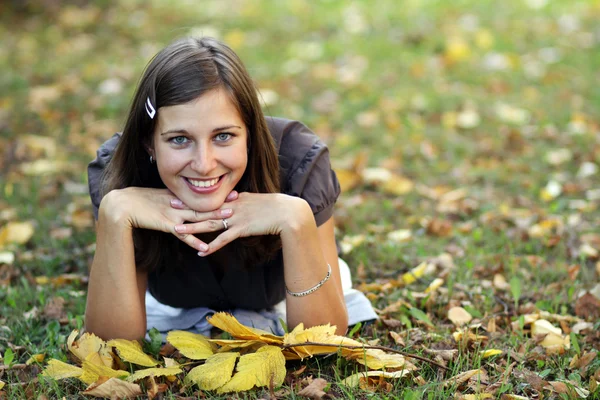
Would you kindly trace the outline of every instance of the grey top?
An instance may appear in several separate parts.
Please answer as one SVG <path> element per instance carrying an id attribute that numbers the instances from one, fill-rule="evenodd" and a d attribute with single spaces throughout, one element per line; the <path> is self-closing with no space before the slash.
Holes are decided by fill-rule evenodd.
<path id="1" fill-rule="evenodd" d="M 197 256 L 196 251 L 184 245 L 179 247 L 181 254 L 181 265 L 171 265 L 156 269 L 149 274 L 148 289 L 158 301 L 169 306 L 182 308 L 209 307 L 215 310 L 238 308 L 258 310 L 271 307 L 285 298 L 285 290 L 283 274 L 283 257 L 281 249 L 272 260 L 261 265 L 250 266 L 236 254 L 227 251 L 227 246 L 210 256 L 204 258 Z M 327 146 L 309 129 L 300 122 L 277 118 L 267 117 L 266 121 L 277 148 L 280 166 L 280 184 L 282 193 L 305 199 L 310 206 L 318 227 L 333 215 L 333 207 L 340 193 L 340 187 L 336 175 L 331 168 Z M 102 172 L 112 157 L 121 135 L 116 133 L 99 148 L 96 159 L 88 165 L 89 189 L 96 219 L 102 195 L 101 190 Z"/>

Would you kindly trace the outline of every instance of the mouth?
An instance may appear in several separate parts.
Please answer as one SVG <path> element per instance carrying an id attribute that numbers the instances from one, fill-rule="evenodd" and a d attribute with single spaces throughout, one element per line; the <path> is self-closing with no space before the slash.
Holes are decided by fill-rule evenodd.
<path id="1" fill-rule="evenodd" d="M 184 177 L 183 178 L 186 183 L 191 190 L 196 193 L 201 194 L 208 194 L 213 192 L 219 189 L 224 177 L 227 175 L 225 174 L 215 178 L 205 179 L 196 179 Z"/>
<path id="2" fill-rule="evenodd" d="M 209 188 L 214 186 L 221 180 L 224 175 L 223 175 L 216 178 L 205 180 L 201 180 L 189 178 L 184 178 L 188 183 L 195 187 L 202 188 Z"/>

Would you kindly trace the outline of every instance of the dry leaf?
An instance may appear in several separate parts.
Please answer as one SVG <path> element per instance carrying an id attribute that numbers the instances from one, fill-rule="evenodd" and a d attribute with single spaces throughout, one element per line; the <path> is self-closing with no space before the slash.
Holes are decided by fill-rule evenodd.
<path id="1" fill-rule="evenodd" d="M 371 371 L 354 374 L 346 378 L 339 383 L 340 385 L 348 387 L 355 387 L 359 386 L 361 380 L 370 377 L 382 377 L 392 379 L 398 379 L 403 377 L 410 373 L 410 370 L 402 370 L 393 372 L 381 371 Z"/>
<path id="2" fill-rule="evenodd" d="M 30 365 L 36 363 L 41 363 L 43 362 L 45 358 L 45 354 L 43 353 L 39 354 L 35 354 L 30 357 L 26 362 L 26 365 Z"/>
<path id="3" fill-rule="evenodd" d="M 210 342 L 202 335 L 184 331 L 170 331 L 167 335 L 166 340 L 184 355 L 184 356 L 194 360 L 202 360 L 207 358 L 213 354 L 213 348 Z"/>
<path id="4" fill-rule="evenodd" d="M 99 359 L 100 357 L 98 353 L 91 353 L 83 362 L 82 368 L 83 372 L 79 378 L 83 383 L 91 384 L 97 381 L 99 377 L 120 378 L 124 378 L 130 376 L 129 372 L 122 370 L 115 370 L 102 364 Z"/>
<path id="5" fill-rule="evenodd" d="M 155 366 L 159 363 L 151 357 L 145 354 L 139 342 L 133 340 L 117 339 L 113 339 L 107 343 L 108 346 L 116 348 L 119 355 L 123 361 L 129 362 L 138 365 L 149 367 Z"/>
<path id="6" fill-rule="evenodd" d="M 435 278 L 425 290 L 424 293 L 428 293 L 436 291 L 438 289 L 444 284 L 444 280 L 440 278 Z"/>
<path id="7" fill-rule="evenodd" d="M 237 365 L 235 374 L 230 381 L 216 391 L 220 394 L 234 391 L 236 392 L 249 390 L 255 386 L 259 387 L 264 386 L 271 386 L 276 387 L 283 383 L 286 374 L 285 359 L 280 348 L 275 346 L 264 346 L 257 350 L 257 352 L 241 356 Z"/>
<path id="8" fill-rule="evenodd" d="M 158 367 L 148 368 L 137 371 L 128 377 L 127 376 L 127 381 L 132 382 L 148 377 L 171 376 L 178 375 L 184 371 L 178 366 L 174 367 L 165 367 L 167 368 Z"/>
<path id="9" fill-rule="evenodd" d="M 58 380 L 73 377 L 78 377 L 82 375 L 83 371 L 81 368 L 71 365 L 55 359 L 48 360 L 48 364 L 42 373 L 42 376 L 53 379 Z"/>
<path id="10" fill-rule="evenodd" d="M 274 335 L 262 330 L 245 326 L 241 324 L 230 314 L 223 312 L 218 312 L 211 317 L 207 318 L 208 322 L 214 326 L 230 334 L 236 339 L 255 340 L 259 340 L 269 344 L 282 345 L 282 337 Z"/>
<path id="11" fill-rule="evenodd" d="M 562 335 L 562 331 L 559 327 L 554 327 L 548 320 L 540 319 L 533 322 L 531 330 L 532 335 L 540 335 L 544 334 L 553 333 L 557 335 Z"/>
<path id="12" fill-rule="evenodd" d="M 356 172 L 351 170 L 343 169 L 337 169 L 336 167 L 335 171 L 338 181 L 339 181 L 342 192 L 346 193 L 351 190 L 358 186 L 361 182 L 361 176 Z"/>
<path id="13" fill-rule="evenodd" d="M 466 382 L 473 377 L 479 375 L 484 375 L 487 373 L 482 369 L 477 369 L 475 370 L 470 370 L 456 375 L 444 381 L 444 387 L 455 386 L 459 386 Z"/>
<path id="14" fill-rule="evenodd" d="M 404 283 L 404 284 L 408 285 L 414 282 L 422 277 L 427 269 L 428 265 L 425 261 L 408 272 L 402 275 L 401 279 Z"/>
<path id="15" fill-rule="evenodd" d="M 462 307 L 452 307 L 448 312 L 448 319 L 456 326 L 461 326 L 466 324 L 470 322 L 472 318 L 471 314 Z"/>
<path id="16" fill-rule="evenodd" d="M 480 355 L 482 359 L 488 358 L 493 356 L 502 354 L 503 352 L 502 350 L 496 349 L 487 349 L 489 350 L 480 351 Z"/>
<path id="17" fill-rule="evenodd" d="M 82 362 L 87 359 L 90 354 L 97 353 L 102 364 L 108 367 L 112 367 L 113 361 L 110 350 L 109 350 L 104 341 L 92 333 L 85 333 L 77 340 L 75 340 L 79 332 L 78 330 L 74 330 L 69 336 L 67 340 L 67 348 Z"/>
<path id="18" fill-rule="evenodd" d="M 0 249 L 10 244 L 16 244 L 20 245 L 24 244 L 30 240 L 33 235 L 35 230 L 32 222 L 27 221 L 25 222 L 10 222 L 2 228 L 0 230 Z"/>
<path id="19" fill-rule="evenodd" d="M 202 390 L 214 390 L 226 384 L 231 379 L 236 362 L 236 361 L 240 354 L 236 352 L 237 353 L 223 353 L 215 354 L 206 359 L 205 364 L 194 368 L 186 375 L 186 381 L 193 382 Z"/>
<path id="20" fill-rule="evenodd" d="M 307 397 L 311 399 L 321 399 L 327 394 L 322 390 L 330 383 L 324 379 L 320 378 L 316 378 L 307 386 L 297 393 L 298 397 L 299 396 Z"/>
<path id="21" fill-rule="evenodd" d="M 582 318 L 587 319 L 593 321 L 600 319 L 600 300 L 587 291 L 585 294 L 577 299 L 575 306 L 575 311 L 576 315 Z"/>
<path id="22" fill-rule="evenodd" d="M 128 382 L 113 377 L 107 380 L 102 380 L 89 386 L 85 391 L 81 392 L 83 394 L 96 397 L 103 397 L 113 399 L 129 399 L 134 398 L 143 394 L 140 385 Z"/>
<path id="23" fill-rule="evenodd" d="M 2 388 L 7 384 L 1 380 L 0 381 L 0 390 L 2 390 Z"/>

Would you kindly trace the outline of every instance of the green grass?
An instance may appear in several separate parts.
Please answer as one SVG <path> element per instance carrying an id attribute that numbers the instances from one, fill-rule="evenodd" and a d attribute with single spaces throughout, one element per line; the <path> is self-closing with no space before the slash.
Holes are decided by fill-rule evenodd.
<path id="1" fill-rule="evenodd" d="M 574 345 L 562 355 L 549 355 L 526 333 L 510 328 L 520 315 L 538 310 L 573 316 L 578 293 L 599 281 L 597 259 L 578 253 L 584 235 L 598 235 L 598 200 L 588 199 L 591 190 L 600 188 L 598 174 L 583 178 L 577 175 L 583 162 L 600 163 L 598 132 L 600 128 L 598 5 L 590 1 L 554 1 L 537 10 L 527 5 L 535 1 L 425 1 L 272 1 L 201 2 L 152 1 L 90 2 L 73 0 L 54 9 L 52 1 L 37 5 L 0 4 L 0 195 L 0 228 L 10 221 L 34 221 L 35 234 L 27 244 L 5 248 L 17 256 L 13 265 L 0 265 L 0 317 L 0 354 L 13 347 L 17 364 L 37 353 L 65 360 L 64 340 L 71 330 L 81 328 L 85 304 L 85 283 L 39 284 L 35 278 L 73 273 L 85 276 L 93 256 L 94 226 L 73 222 L 73 209 L 89 219 L 85 168 L 99 144 L 121 128 L 135 83 L 149 57 L 162 46 L 183 34 L 214 32 L 235 48 L 262 90 L 273 90 L 279 97 L 264 110 L 267 114 L 303 120 L 328 142 L 334 167 L 343 168 L 364 153 L 367 167 L 384 167 L 413 181 L 417 188 L 402 196 L 387 194 L 380 186 L 361 184 L 343 193 L 336 214 L 339 237 L 366 234 L 366 240 L 343 256 L 354 271 L 355 284 L 391 282 L 410 269 L 447 251 L 456 265 L 444 273 L 445 284 L 434 297 L 419 295 L 443 268 L 408 286 L 369 294 L 378 310 L 400 299 L 426 313 L 434 327 L 424 326 L 406 306 L 386 316 L 405 322 L 396 332 L 405 334 L 406 351 L 428 356 L 423 349 L 460 349 L 444 378 L 475 368 L 486 368 L 489 384 L 499 383 L 512 360 L 509 351 L 527 350 L 496 393 L 532 396 L 538 392 L 522 373 L 526 369 L 548 380 L 569 379 L 589 389 L 589 378 L 600 369 L 600 359 L 592 361 L 586 375 L 568 365 L 577 351 Z M 473 392 L 465 387 L 441 387 L 436 369 L 417 361 L 424 386 L 409 379 L 393 380 L 391 393 L 344 389 L 335 383 L 361 369 L 355 364 L 331 357 L 309 360 L 304 375 L 322 376 L 332 383 L 328 392 L 339 398 L 440 399 Z M 20 385 L 34 377 L 35 369 L 0 371 L 4 396 L 12 400 L 44 394 L 49 398 L 82 398 L 83 385 L 73 380 Z M 452 305 L 462 305 L 485 327 L 494 318 L 498 328 L 481 347 L 503 349 L 503 355 L 481 360 L 477 345 L 459 346 L 452 337 L 453 327 L 445 315 Z M 467 202 L 458 210 L 443 209 L 424 190 L 465 188 Z M 64 162 L 67 166 L 54 173 L 26 175 L 22 165 L 40 159 Z M 382 321 L 357 333 L 366 340 L 380 339 L 381 345 L 396 346 Z M 531 227 L 552 215 L 562 220 L 563 228 L 538 238 L 529 235 Z M 528 123 L 511 123 L 498 116 L 498 103 L 528 111 Z M 43 310 L 50 299 L 59 296 L 66 300 L 62 322 L 44 316 Z M 474 109 L 481 121 L 470 129 L 447 122 L 466 109 Z M 581 354 L 600 346 L 597 329 L 576 335 Z M 521 291 L 501 290 L 492 285 L 495 273 L 520 280 Z M 562 195 L 545 202 L 539 194 L 551 179 L 564 183 Z M 467 44 L 469 55 L 452 59 L 448 42 L 456 36 Z M 510 67 L 496 71 L 483 67 L 492 52 L 505 57 Z M 545 161 L 549 152 L 567 148 L 573 157 L 558 166 Z M 25 145 L 29 134 L 51 138 L 57 150 Z M 426 228 L 432 218 L 449 222 L 450 234 L 437 236 Z M 389 242 L 386 234 L 397 229 L 411 229 L 411 240 L 400 243 Z M 116 79 L 116 94 L 99 90 L 108 79 Z M 240 397 L 261 398 L 269 393 L 256 389 Z M 579 263 L 580 274 L 572 281 L 567 268 Z M 323 105 L 327 90 L 335 93 L 333 101 Z M 563 398 L 544 388 L 544 397 Z M 583 129 L 577 130 L 573 122 L 584 121 Z M 587 398 L 600 399 L 598 389 Z M 289 363 L 290 372 L 301 364 Z M 600 252 L 599 242 L 590 242 Z M 584 201 L 582 209 L 573 201 Z"/>

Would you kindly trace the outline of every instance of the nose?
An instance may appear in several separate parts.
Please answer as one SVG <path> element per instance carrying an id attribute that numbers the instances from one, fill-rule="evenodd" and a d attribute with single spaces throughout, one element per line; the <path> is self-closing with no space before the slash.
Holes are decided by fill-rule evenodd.
<path id="1" fill-rule="evenodd" d="M 206 177 L 210 176 L 210 172 L 211 172 L 215 169 L 217 165 L 217 161 L 213 150 L 210 145 L 200 144 L 202 145 L 198 145 L 194 155 L 190 167 L 196 172 L 202 176 Z"/>

